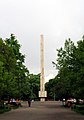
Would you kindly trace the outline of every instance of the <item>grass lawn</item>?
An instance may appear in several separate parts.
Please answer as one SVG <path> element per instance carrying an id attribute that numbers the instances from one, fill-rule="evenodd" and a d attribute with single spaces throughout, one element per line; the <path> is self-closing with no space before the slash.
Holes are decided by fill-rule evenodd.
<path id="1" fill-rule="evenodd" d="M 6 108 L 0 108 L 0 114 L 5 113 L 3 112 L 7 112 L 11 110 L 11 107 L 10 109 Z"/>
<path id="2" fill-rule="evenodd" d="M 76 112 L 84 115 L 84 105 L 76 105 L 71 109 Z"/>
<path id="3" fill-rule="evenodd" d="M 4 108 L 0 108 L 0 114 L 10 111 L 12 110 L 10 109 L 17 109 L 19 107 L 17 106 L 13 106 L 9 108 L 10 107 L 5 106 Z"/>

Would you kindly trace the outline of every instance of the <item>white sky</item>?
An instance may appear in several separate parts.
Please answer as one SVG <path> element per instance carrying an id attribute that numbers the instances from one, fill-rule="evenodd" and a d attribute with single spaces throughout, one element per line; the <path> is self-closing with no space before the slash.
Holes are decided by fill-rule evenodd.
<path id="1" fill-rule="evenodd" d="M 44 42 L 45 47 L 45 51 L 44 49 L 45 55 L 45 75 L 46 79 L 55 76 L 56 72 L 57 71 L 53 68 L 52 61 L 55 61 L 56 57 L 56 49 L 62 47 L 64 43 L 65 39 L 71 38 L 74 42 L 75 42 L 82 38 L 82 37 L 84 33 L 84 0 L 0 0 L 0 37 L 4 39 L 9 37 L 11 33 L 15 34 L 19 42 L 22 46 L 21 49 L 22 53 L 26 55 L 25 63 L 31 74 L 32 73 L 40 73 L 40 34 L 43 34 L 45 43 Z"/>

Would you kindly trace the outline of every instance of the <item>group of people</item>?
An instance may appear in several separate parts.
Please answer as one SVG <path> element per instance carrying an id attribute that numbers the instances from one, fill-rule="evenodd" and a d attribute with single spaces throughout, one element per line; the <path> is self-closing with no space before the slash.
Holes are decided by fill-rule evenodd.
<path id="1" fill-rule="evenodd" d="M 21 106 L 22 108 L 21 101 L 17 99 L 16 101 L 14 98 L 11 98 L 10 100 L 10 104 L 12 104 L 16 106 Z M 33 101 L 29 98 L 27 99 L 28 105 L 28 107 L 31 107 L 31 101 Z M 8 104 L 8 103 L 7 102 L 7 104 Z"/>

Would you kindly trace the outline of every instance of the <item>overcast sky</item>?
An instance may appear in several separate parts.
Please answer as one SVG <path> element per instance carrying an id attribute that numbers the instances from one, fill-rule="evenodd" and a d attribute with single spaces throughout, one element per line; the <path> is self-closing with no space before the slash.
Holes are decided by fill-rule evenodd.
<path id="1" fill-rule="evenodd" d="M 45 57 L 45 79 L 50 78 L 56 75 L 56 71 L 54 67 L 53 69 L 52 61 L 55 61 L 56 57 L 56 49 L 62 47 L 66 39 L 70 38 L 75 42 L 81 39 L 84 34 L 84 0 L 0 0 L 0 37 L 4 39 L 7 38 L 9 38 L 11 33 L 16 34 L 14 35 L 18 38 L 17 39 L 22 46 L 21 49 L 22 53 L 26 55 L 25 62 L 26 65 L 30 72 L 31 73 L 40 73 L 40 35 L 43 34 L 44 36 L 44 45 L 45 51 L 44 49 L 45 54 L 44 59 Z"/>

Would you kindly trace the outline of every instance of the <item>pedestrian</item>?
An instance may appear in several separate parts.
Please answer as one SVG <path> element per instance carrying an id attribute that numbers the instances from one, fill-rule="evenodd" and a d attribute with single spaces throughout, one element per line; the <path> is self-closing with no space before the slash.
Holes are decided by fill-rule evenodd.
<path id="1" fill-rule="evenodd" d="M 31 107 L 31 99 L 28 99 L 28 106 Z"/>

